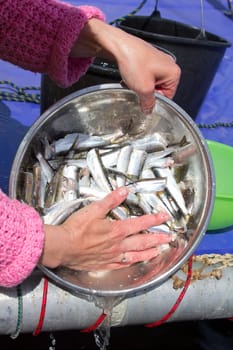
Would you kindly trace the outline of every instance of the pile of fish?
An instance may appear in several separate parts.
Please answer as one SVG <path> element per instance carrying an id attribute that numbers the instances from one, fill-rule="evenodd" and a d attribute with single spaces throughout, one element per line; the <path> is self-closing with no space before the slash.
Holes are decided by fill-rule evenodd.
<path id="1" fill-rule="evenodd" d="M 50 142 L 46 139 L 41 140 L 41 147 L 34 149 L 35 157 L 35 162 L 22 172 L 24 194 L 22 200 L 37 209 L 46 224 L 54 224 L 62 222 L 73 212 L 93 201 L 100 200 L 114 189 L 120 186 L 126 186 L 129 190 L 129 194 L 125 202 L 120 206 L 111 211 L 110 216 L 117 219 L 124 219 L 134 216 L 162 211 L 168 212 L 171 219 L 164 224 L 150 229 L 158 231 L 176 234 L 187 234 L 189 220 L 192 216 L 192 210 L 195 194 L 191 178 L 186 178 L 189 167 L 189 157 L 196 152 L 195 145 L 187 141 L 184 136 L 177 144 L 169 144 L 165 136 L 159 133 L 153 133 L 139 137 L 134 137 L 124 134 L 121 130 L 110 134 L 100 135 L 92 135 L 81 133 L 70 133 Z"/>

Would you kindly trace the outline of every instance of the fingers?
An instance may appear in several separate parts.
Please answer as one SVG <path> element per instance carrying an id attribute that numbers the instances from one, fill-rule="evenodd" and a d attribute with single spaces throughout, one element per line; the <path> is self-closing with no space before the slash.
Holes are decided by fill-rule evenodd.
<path id="1" fill-rule="evenodd" d="M 142 111 L 146 114 L 152 113 L 155 103 L 155 91 L 165 96 L 171 100 L 174 96 L 178 87 L 181 75 L 181 71 L 180 67 L 176 63 L 171 56 L 163 53 L 159 51 L 157 59 L 151 60 L 151 62 L 156 62 L 158 63 L 154 65 L 151 63 L 150 70 L 143 73 L 144 75 L 143 79 L 135 90 L 138 94 Z"/>
<path id="2" fill-rule="evenodd" d="M 139 98 L 141 110 L 145 115 L 151 114 L 155 105 L 155 90 L 154 83 L 149 86 L 149 82 L 148 80 L 145 84 L 147 91 L 143 91 L 142 88 L 144 84 L 140 85 L 140 89 L 134 89 L 137 94 Z M 120 83 L 123 88 L 128 88 L 128 87 L 125 81 L 121 79 Z"/>
<path id="3" fill-rule="evenodd" d="M 121 253 L 117 258 L 116 261 L 108 264 L 107 269 L 120 269 L 131 266 L 132 265 L 139 262 L 145 262 L 149 261 L 159 255 L 164 251 L 167 249 L 169 249 L 169 245 L 168 244 L 164 244 L 164 245 L 159 246 L 142 251 L 133 251 Z"/>
<path id="4" fill-rule="evenodd" d="M 93 209 L 93 213 L 95 213 L 96 217 L 100 218 L 104 218 L 110 211 L 120 205 L 126 198 L 128 194 L 128 191 L 126 187 L 120 187 L 113 191 L 109 194 L 103 199 L 93 203 L 88 206 Z"/>
<path id="5" fill-rule="evenodd" d="M 154 247 L 158 245 L 169 243 L 173 240 L 173 236 L 172 234 L 160 233 L 140 233 L 142 234 L 133 235 L 129 237 L 128 237 L 122 242 L 121 249 L 125 252 L 133 250 L 134 251 L 140 251 L 148 249 Z"/>
<path id="6" fill-rule="evenodd" d="M 115 221 L 114 226 L 115 224 L 115 231 L 116 235 L 119 235 L 119 231 L 122 237 L 127 237 L 134 234 L 145 230 L 153 226 L 157 226 L 161 224 L 170 219 L 170 216 L 165 212 L 161 212 L 157 214 L 151 214 L 145 215 L 138 217 L 130 218 L 126 220 L 119 220 Z"/>
<path id="7" fill-rule="evenodd" d="M 154 88 L 152 89 L 154 90 L 146 94 L 139 94 L 140 104 L 141 109 L 144 114 L 146 115 L 151 114 L 155 105 L 155 95 Z"/>
<path id="8" fill-rule="evenodd" d="M 121 259 L 121 265 L 131 265 L 137 262 L 145 262 L 150 260 L 159 255 L 164 251 L 167 249 L 169 249 L 169 245 L 168 244 L 164 244 L 166 245 L 163 245 L 152 248 L 142 251 L 138 252 L 136 251 L 132 251 L 124 253 L 124 258 L 123 262 Z"/>
<path id="9" fill-rule="evenodd" d="M 173 98 L 175 94 L 179 84 L 181 73 L 180 67 L 174 63 L 173 63 L 172 67 L 163 73 L 163 75 L 160 71 L 161 76 L 155 74 L 155 75 L 152 79 L 153 83 L 152 86 L 146 81 L 145 85 L 148 89 L 147 93 L 143 90 L 143 86 L 141 84 L 141 90 L 137 92 L 140 102 L 141 109 L 144 114 L 150 114 L 153 110 L 155 103 L 156 98 L 155 95 L 155 91 L 168 98 L 171 99 Z"/>

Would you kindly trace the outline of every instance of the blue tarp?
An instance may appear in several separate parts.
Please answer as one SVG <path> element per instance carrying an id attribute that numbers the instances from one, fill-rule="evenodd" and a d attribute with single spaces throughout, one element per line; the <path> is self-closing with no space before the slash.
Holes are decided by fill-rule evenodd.
<path id="1" fill-rule="evenodd" d="M 232 128 L 229 124 L 233 121 L 233 48 L 231 45 L 226 51 L 209 89 L 204 101 L 195 120 L 197 124 L 211 124 L 221 122 L 226 123 L 228 126 L 211 128 L 201 128 L 201 131 L 206 139 L 217 141 L 233 146 L 233 137 Z M 0 186 L 6 193 L 8 190 L 8 180 L 12 162 L 18 146 L 31 124 L 40 116 L 40 108 L 39 103 L 4 101 L 0 101 Z M 232 43 L 233 43 L 233 15 L 227 15 L 223 12 L 228 10 L 228 2 L 221 0 L 204 0 L 204 27 L 206 31 L 217 35 Z M 168 0 L 162 0 L 158 2 L 158 9 L 162 17 L 196 27 L 201 28 L 201 18 L 200 1 L 196 0 L 191 0 L 187 1 L 183 0 L 176 1 Z M 233 253 L 233 228 L 222 231 L 207 232 L 196 252 L 197 254 L 212 253 Z M 106 13 L 108 23 L 130 13 L 138 7 L 143 1 L 137 0 L 121 0 L 117 2 L 108 0 L 86 1 L 71 1 L 65 1 L 76 5 L 85 4 L 94 5 L 99 7 Z M 10 81 L 21 87 L 27 86 L 40 87 L 40 74 L 35 74 L 24 70 L 0 60 L 0 81 L 5 80 Z M 147 0 L 137 14 L 148 16 L 155 10 L 156 0 Z"/>

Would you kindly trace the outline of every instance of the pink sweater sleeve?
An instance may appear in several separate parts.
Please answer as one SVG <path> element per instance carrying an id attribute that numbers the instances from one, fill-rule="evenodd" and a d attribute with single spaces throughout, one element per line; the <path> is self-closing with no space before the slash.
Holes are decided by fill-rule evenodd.
<path id="1" fill-rule="evenodd" d="M 38 213 L 32 208 L 8 197 L 0 190 L 0 285 L 6 287 L 10 287 L 21 283 L 25 278 L 29 276 L 37 264 L 42 253 L 44 241 L 43 223 Z"/>
<path id="2" fill-rule="evenodd" d="M 33 72 L 46 73 L 61 87 L 68 87 L 78 80 L 87 70 L 93 59 L 91 58 L 70 58 L 69 53 L 80 32 L 88 20 L 94 17 L 103 20 L 105 19 L 103 13 L 98 8 L 90 6 L 83 6 L 77 7 L 55 0 L 0 0 L 0 58 Z"/>

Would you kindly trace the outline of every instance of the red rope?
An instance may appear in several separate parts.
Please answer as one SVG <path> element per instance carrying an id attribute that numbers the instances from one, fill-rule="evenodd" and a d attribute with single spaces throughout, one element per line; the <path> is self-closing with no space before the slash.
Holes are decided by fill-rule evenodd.
<path id="1" fill-rule="evenodd" d="M 44 279 L 43 293 L 42 302 L 40 316 L 37 326 L 37 327 L 33 333 L 32 332 L 33 336 L 37 336 L 41 331 L 43 325 L 46 309 L 47 299 L 48 285 L 48 281 L 45 277 Z"/>
<path id="2" fill-rule="evenodd" d="M 187 278 L 185 282 L 184 286 L 180 294 L 175 303 L 172 307 L 170 311 L 161 319 L 152 323 L 145 324 L 145 327 L 152 328 L 150 327 L 155 327 L 160 325 L 167 321 L 171 316 L 177 309 L 181 302 L 190 284 L 192 275 L 192 258 L 194 256 L 189 257 L 188 268 Z"/>
<path id="3" fill-rule="evenodd" d="M 94 324 L 89 327 L 86 328 L 81 330 L 82 333 L 88 333 L 93 331 L 98 328 L 99 325 L 103 322 L 107 315 L 103 312 Z"/>
<path id="4" fill-rule="evenodd" d="M 48 281 L 45 277 L 44 280 L 43 294 L 40 316 L 37 327 L 33 333 L 34 336 L 36 336 L 40 333 L 43 326 L 43 324 L 45 316 L 47 301 L 48 285 Z M 107 315 L 103 312 L 94 324 L 89 327 L 85 328 L 86 329 L 81 330 L 81 332 L 86 333 L 91 332 L 97 328 L 103 322 Z"/>
<path id="5" fill-rule="evenodd" d="M 184 286 L 177 300 L 169 312 L 160 320 L 153 323 L 146 324 L 145 327 L 155 327 L 160 325 L 169 319 L 171 316 L 176 310 L 180 304 L 190 284 L 192 275 L 192 255 L 189 259 L 188 265 L 188 269 L 187 278 L 185 282 Z M 80 331 L 83 333 L 86 333 L 94 331 L 99 325 L 103 322 L 107 315 L 103 312 L 94 324 Z"/>
<path id="6" fill-rule="evenodd" d="M 145 324 L 145 327 L 154 327 L 158 326 L 167 321 L 176 310 L 180 304 L 190 284 L 192 275 L 192 255 L 189 259 L 188 265 L 188 269 L 187 278 L 184 286 L 177 300 L 171 309 L 161 320 L 151 323 Z M 37 327 L 33 333 L 34 336 L 37 336 L 41 331 L 43 325 L 46 309 L 47 300 L 48 284 L 48 280 L 44 277 L 44 282 L 43 293 L 41 309 L 39 321 Z M 81 330 L 82 333 L 88 333 L 94 331 L 103 322 L 107 315 L 103 312 L 93 325 Z"/>

